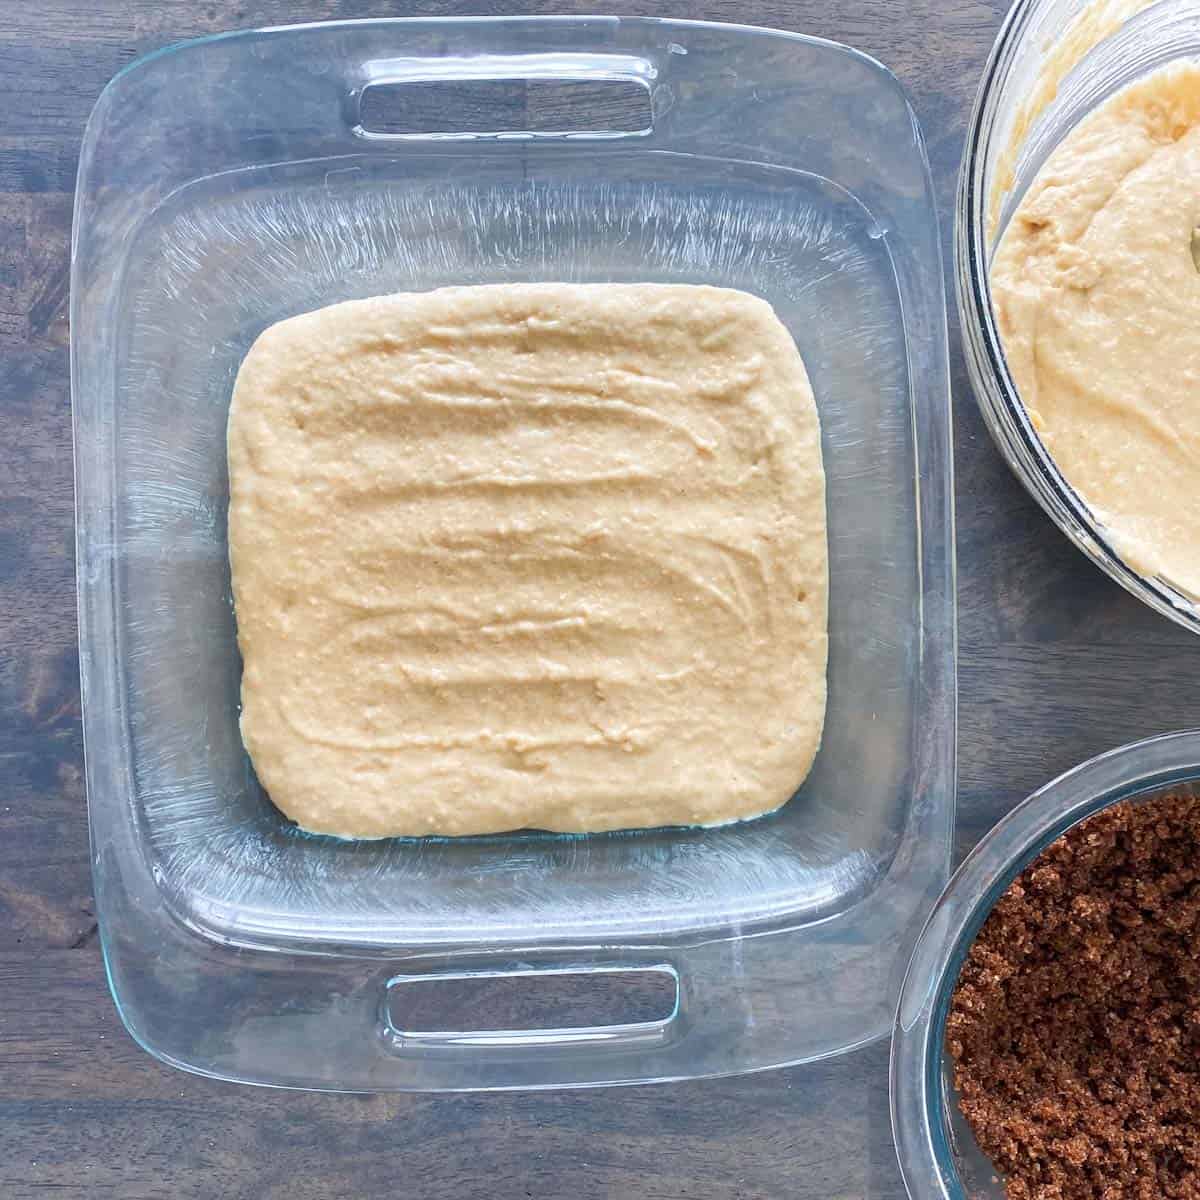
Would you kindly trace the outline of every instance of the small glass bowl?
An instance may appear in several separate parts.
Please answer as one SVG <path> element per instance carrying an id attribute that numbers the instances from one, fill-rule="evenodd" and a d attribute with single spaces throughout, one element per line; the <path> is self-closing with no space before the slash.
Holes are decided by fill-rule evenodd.
<path id="1" fill-rule="evenodd" d="M 897 1154 L 911 1200 L 1003 1200 L 1004 1188 L 994 1168 L 978 1148 L 953 1096 L 953 1067 L 945 1052 L 945 1026 L 951 998 L 964 958 L 995 903 L 1021 871 L 1069 828 L 1111 804 L 1133 797 L 1148 801 L 1169 791 L 1192 790 L 1200 778 L 1200 729 L 1157 736 L 1104 753 L 1065 773 L 1030 796 L 991 830 L 966 859 L 937 903 L 919 939 L 903 985 L 893 1037 L 891 1063 L 891 1111 Z"/>
<path id="2" fill-rule="evenodd" d="M 988 272 L 998 236 L 1049 154 L 1078 122 L 1117 90 L 1170 62 L 1200 56 L 1200 0 L 1159 0 L 1120 25 L 1120 6 L 1088 0 L 1017 0 L 1003 24 L 984 71 L 968 130 L 956 204 L 955 261 L 958 306 L 968 372 L 985 421 L 1001 453 L 1026 488 L 1074 544 L 1111 577 L 1148 606 L 1200 634 L 1200 600 L 1177 591 L 1165 578 L 1144 575 L 1121 556 L 1111 535 L 1086 502 L 1062 476 L 1030 420 L 1007 368 L 992 305 Z M 1081 33 L 1095 35 L 1113 26 L 1054 86 L 1042 72 L 1064 69 L 1063 52 Z M 1037 101 L 1049 95 L 1051 99 L 1037 112 Z"/>

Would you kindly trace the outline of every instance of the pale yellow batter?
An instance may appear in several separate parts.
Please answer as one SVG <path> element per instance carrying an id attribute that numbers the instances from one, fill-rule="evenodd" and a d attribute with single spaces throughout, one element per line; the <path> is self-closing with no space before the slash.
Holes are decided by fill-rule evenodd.
<path id="1" fill-rule="evenodd" d="M 1200 594 L 1200 279 L 1192 248 L 1194 230 L 1200 222 L 1200 67 L 1186 64 L 1164 69 L 1115 95 L 1071 132 L 1045 163 L 1002 237 L 991 271 L 992 292 L 1008 364 L 1023 402 L 1060 470 L 1104 525 L 1122 556 L 1143 574 L 1158 574 L 1186 593 Z"/>
<path id="2" fill-rule="evenodd" d="M 272 326 L 248 353 L 237 379 L 229 425 L 229 537 L 239 641 L 244 660 L 242 734 L 260 778 L 276 805 L 306 829 L 350 836 L 470 834 L 530 827 L 574 831 L 720 822 L 757 815 L 785 803 L 807 774 L 821 737 L 825 703 L 827 562 L 823 476 L 817 415 L 804 367 L 792 340 L 767 303 L 736 291 L 684 286 L 535 284 L 453 289 L 344 303 Z"/>
<path id="3" fill-rule="evenodd" d="M 1054 100 L 1067 77 L 1088 53 L 1156 0 L 1091 0 L 1085 4 L 1054 41 L 1040 48 L 1043 56 L 1032 84 L 1016 111 L 1007 142 L 997 160 L 989 196 L 988 222 L 989 236 L 994 235 L 1001 203 L 1013 186 L 1017 162 L 1024 142 L 1037 119 Z"/>

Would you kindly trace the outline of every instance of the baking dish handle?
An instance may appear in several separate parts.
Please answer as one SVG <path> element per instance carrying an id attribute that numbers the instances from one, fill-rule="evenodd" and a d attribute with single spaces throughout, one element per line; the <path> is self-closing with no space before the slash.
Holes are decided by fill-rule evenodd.
<path id="1" fill-rule="evenodd" d="M 344 117 L 354 136 L 374 141 L 406 141 L 478 139 L 543 139 L 642 138 L 654 132 L 653 90 L 660 71 L 654 57 L 624 53 L 552 51 L 371 59 L 356 72 L 344 99 Z M 433 104 L 434 116 L 414 102 L 421 89 L 441 88 L 440 97 L 465 101 L 468 112 Z M 513 97 L 515 87 L 522 102 L 518 110 L 505 117 L 504 104 Z M 543 111 L 539 112 L 538 95 L 543 95 Z"/>
<path id="2" fill-rule="evenodd" d="M 378 1031 L 389 1051 L 402 1056 L 439 1057 L 468 1054 L 477 1069 L 490 1062 L 499 1068 L 535 1052 L 542 1069 L 557 1050 L 575 1059 L 585 1052 L 652 1051 L 664 1048 L 682 1036 L 684 1004 L 679 972 L 668 963 L 597 965 L 544 965 L 531 963 L 393 974 L 384 981 L 378 1013 Z"/>

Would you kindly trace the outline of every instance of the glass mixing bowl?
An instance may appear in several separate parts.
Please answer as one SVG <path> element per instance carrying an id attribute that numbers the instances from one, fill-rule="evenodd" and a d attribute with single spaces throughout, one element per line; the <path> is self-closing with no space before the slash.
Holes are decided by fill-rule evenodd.
<path id="1" fill-rule="evenodd" d="M 1200 0 L 1165 0 L 1146 6 L 1145 0 L 1017 0 L 1003 25 L 985 69 L 968 131 L 956 207 L 955 249 L 958 302 L 967 366 L 984 419 L 1003 456 L 1027 489 L 1076 546 L 1127 590 L 1162 614 L 1200 633 L 1200 602 L 1158 577 L 1144 575 L 1120 555 L 1109 532 L 1084 500 L 1062 476 L 1029 419 L 1006 365 L 993 311 L 988 273 L 997 238 L 1049 154 L 1073 126 L 1115 91 L 1171 61 L 1200 56 Z"/>
<path id="2" fill-rule="evenodd" d="M 1193 788 L 1200 777 L 1200 730 L 1156 736 L 1107 752 L 1076 767 L 1034 793 L 1007 816 L 976 846 L 952 879 L 919 938 L 902 990 L 893 1037 L 891 1068 L 891 1109 L 896 1148 L 911 1200 L 1003 1200 L 1004 1188 L 991 1164 L 980 1151 L 954 1099 L 952 1069 L 945 1052 L 945 1025 L 951 997 L 967 952 L 997 900 L 1022 870 L 1069 828 L 1109 805 L 1134 796 L 1146 801 L 1170 791 Z"/>

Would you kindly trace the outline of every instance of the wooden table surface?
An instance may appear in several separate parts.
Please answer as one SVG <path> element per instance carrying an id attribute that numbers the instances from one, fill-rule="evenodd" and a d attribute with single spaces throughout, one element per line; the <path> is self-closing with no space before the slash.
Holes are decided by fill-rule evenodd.
<path id="1" fill-rule="evenodd" d="M 0 1198 L 35 1196 L 332 1200 L 400 1194 L 434 1197 L 778 1198 L 901 1197 L 887 1110 L 885 1045 L 815 1066 L 731 1080 L 603 1091 L 444 1097 L 330 1096 L 251 1089 L 192 1077 L 152 1062 L 124 1033 L 105 985 L 91 896 L 82 759 L 74 591 L 67 298 L 72 191 L 82 126 L 105 81 L 136 57 L 174 40 L 220 30 L 330 17 L 591 9 L 587 2 L 515 4 L 442 0 L 393 4 L 329 0 L 0 0 Z M 960 712 L 959 853 L 1032 788 L 1079 760 L 1136 737 L 1200 723 L 1200 643 L 1129 598 L 1074 551 L 1011 478 L 980 423 L 951 318 L 959 534 Z M 606 0 L 600 10 L 752 22 L 849 41 L 893 67 L 908 88 L 928 138 L 948 259 L 953 189 L 969 106 L 1006 0 L 697 0 L 673 7 L 654 0 Z"/>

